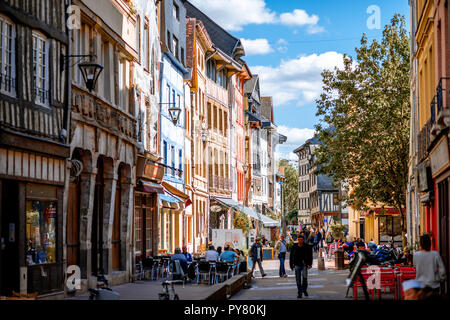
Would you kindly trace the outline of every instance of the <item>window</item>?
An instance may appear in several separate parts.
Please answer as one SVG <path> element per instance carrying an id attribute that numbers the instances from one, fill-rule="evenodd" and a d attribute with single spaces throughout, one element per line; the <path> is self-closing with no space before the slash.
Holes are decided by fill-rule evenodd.
<path id="1" fill-rule="evenodd" d="M 28 201 L 26 203 L 26 243 L 27 245 L 26 260 L 27 265 L 55 263 L 56 261 L 56 201 Z"/>
<path id="2" fill-rule="evenodd" d="M 184 56 L 185 56 L 184 49 L 185 48 L 181 47 L 181 54 L 180 59 L 182 64 L 185 65 L 185 61 Z"/>
<path id="3" fill-rule="evenodd" d="M 15 95 L 15 29 L 13 25 L 1 17 L 0 18 L 0 92 L 12 95 Z"/>
<path id="4" fill-rule="evenodd" d="M 163 144 L 163 153 L 164 159 L 164 163 L 167 167 L 168 161 L 168 146 L 166 141 L 164 141 Z"/>
<path id="5" fill-rule="evenodd" d="M 171 146 L 171 166 L 174 170 L 175 166 L 175 147 L 173 146 Z"/>
<path id="6" fill-rule="evenodd" d="M 173 4 L 173 17 L 178 21 L 180 21 L 180 14 L 178 4 L 177 6 L 174 2 Z"/>
<path id="7" fill-rule="evenodd" d="M 143 65 L 146 71 L 147 69 L 147 72 L 150 68 L 150 63 L 149 44 L 149 28 L 148 24 L 145 24 L 144 26 L 144 30 L 143 49 Z"/>
<path id="8" fill-rule="evenodd" d="M 174 36 L 173 35 L 172 46 L 172 52 L 177 59 L 179 60 L 178 49 L 178 39 Z"/>
<path id="9" fill-rule="evenodd" d="M 179 166 L 178 166 L 180 171 L 182 171 L 183 157 L 183 152 L 180 148 L 179 153 Z"/>
<path id="10" fill-rule="evenodd" d="M 33 68 L 35 88 L 35 101 L 36 103 L 44 106 L 48 106 L 49 100 L 49 94 L 48 90 L 49 86 L 48 57 L 48 49 L 47 40 L 37 33 L 33 33 L 32 39 L 33 43 Z"/>

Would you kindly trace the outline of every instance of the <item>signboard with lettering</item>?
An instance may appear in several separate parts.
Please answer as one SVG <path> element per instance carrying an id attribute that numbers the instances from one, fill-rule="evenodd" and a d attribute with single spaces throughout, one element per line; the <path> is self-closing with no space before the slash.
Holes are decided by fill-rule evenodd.
<path id="1" fill-rule="evenodd" d="M 448 139 L 445 135 L 433 149 L 430 153 L 430 158 L 432 174 L 433 178 L 434 178 L 440 174 L 449 167 L 449 156 Z"/>

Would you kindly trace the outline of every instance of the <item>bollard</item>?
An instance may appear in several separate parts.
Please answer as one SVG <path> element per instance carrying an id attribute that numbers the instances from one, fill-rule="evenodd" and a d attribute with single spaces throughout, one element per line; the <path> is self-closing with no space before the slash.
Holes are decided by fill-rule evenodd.
<path id="1" fill-rule="evenodd" d="M 318 265 L 318 270 L 321 271 L 325 270 L 325 266 L 323 254 L 323 249 L 321 249 L 319 250 Z"/>

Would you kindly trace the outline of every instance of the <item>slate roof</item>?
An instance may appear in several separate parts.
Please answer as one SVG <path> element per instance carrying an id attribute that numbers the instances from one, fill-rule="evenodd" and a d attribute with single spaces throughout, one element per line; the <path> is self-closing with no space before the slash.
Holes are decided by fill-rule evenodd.
<path id="1" fill-rule="evenodd" d="M 273 123 L 273 98 L 271 97 L 262 97 L 261 100 L 261 115 L 268 120 Z"/>
<path id="2" fill-rule="evenodd" d="M 255 89 L 256 84 L 258 80 L 258 75 L 254 74 L 252 78 L 248 80 L 244 83 L 244 93 L 247 94 L 252 94 Z"/>
<path id="3" fill-rule="evenodd" d="M 235 49 L 240 46 L 242 46 L 240 39 L 233 36 L 221 27 L 205 14 L 188 1 L 183 1 L 186 9 L 186 16 L 190 18 L 195 18 L 202 21 L 214 45 L 220 49 L 226 54 L 234 58 Z"/>

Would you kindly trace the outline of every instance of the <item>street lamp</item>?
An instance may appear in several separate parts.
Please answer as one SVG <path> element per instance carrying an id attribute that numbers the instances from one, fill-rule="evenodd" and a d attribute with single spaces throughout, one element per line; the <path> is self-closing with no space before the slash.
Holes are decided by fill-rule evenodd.
<path id="1" fill-rule="evenodd" d="M 96 84 L 101 72 L 103 71 L 104 67 L 101 65 L 96 63 L 90 62 L 86 62 L 78 65 L 79 68 L 82 74 L 84 80 L 86 84 L 86 88 L 91 92 L 95 88 Z"/>
<path id="2" fill-rule="evenodd" d="M 247 174 L 249 167 L 250 166 L 246 163 L 242 165 L 244 172 L 244 174 Z"/>
<path id="3" fill-rule="evenodd" d="M 176 126 L 178 122 L 180 114 L 181 114 L 181 108 L 179 108 L 175 106 L 176 107 L 169 108 L 168 110 L 173 123 Z"/>
<path id="4" fill-rule="evenodd" d="M 99 77 L 104 68 L 101 64 L 95 63 L 92 61 L 93 57 L 91 54 L 85 55 L 70 55 L 66 56 L 63 54 L 61 54 L 61 71 L 65 71 L 66 65 L 69 66 L 69 62 L 70 58 L 80 58 L 80 60 L 74 64 L 78 64 L 81 73 L 87 89 L 91 92 L 96 86 Z M 88 62 L 78 63 L 85 58 L 89 58 L 91 60 Z"/>

